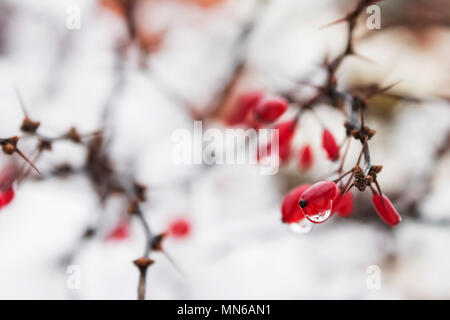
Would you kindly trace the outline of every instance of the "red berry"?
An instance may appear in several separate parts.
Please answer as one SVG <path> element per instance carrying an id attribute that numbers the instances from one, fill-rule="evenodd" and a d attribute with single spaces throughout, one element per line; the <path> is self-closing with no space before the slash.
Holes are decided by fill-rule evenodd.
<path id="1" fill-rule="evenodd" d="M 190 232 L 191 227 L 189 222 L 186 220 L 182 218 L 175 220 L 171 222 L 169 226 L 168 231 L 170 235 L 176 238 L 182 238 L 187 236 Z"/>
<path id="2" fill-rule="evenodd" d="M 322 137 L 322 146 L 327 153 L 329 159 L 333 161 L 337 160 L 339 157 L 339 147 L 333 135 L 328 129 L 324 129 Z"/>
<path id="3" fill-rule="evenodd" d="M 332 214 L 337 213 L 341 216 L 343 217 L 347 217 L 352 214 L 353 208 L 353 195 L 351 191 L 348 191 L 346 194 L 342 194 L 342 192 L 338 192 L 338 194 L 333 202 L 332 210 Z"/>
<path id="4" fill-rule="evenodd" d="M 291 223 L 295 223 L 299 221 L 304 218 L 304 215 L 298 204 L 300 198 L 304 191 L 311 186 L 307 184 L 303 184 L 291 190 L 284 198 L 281 206 L 282 222 L 290 224 Z"/>
<path id="5" fill-rule="evenodd" d="M 304 146 L 303 146 L 300 151 L 300 158 L 299 165 L 301 169 L 305 171 L 309 169 L 310 169 L 313 164 L 314 160 L 314 157 L 312 149 L 310 145 L 308 144 Z"/>
<path id="6" fill-rule="evenodd" d="M 327 220 L 331 215 L 331 211 L 333 202 L 337 195 L 339 191 L 336 184 L 331 181 L 322 181 L 317 183 L 316 183 L 306 190 L 302 195 L 299 202 L 299 205 L 302 209 L 304 214 L 307 219 L 314 223 L 321 223 Z"/>
<path id="7" fill-rule="evenodd" d="M 234 109 L 228 117 L 227 121 L 228 125 L 236 125 L 241 124 L 245 122 L 249 113 L 260 101 L 263 97 L 263 93 L 258 90 L 253 91 L 249 91 L 241 94 L 237 99 Z"/>
<path id="8" fill-rule="evenodd" d="M 378 214 L 384 222 L 392 226 L 396 225 L 401 221 L 401 217 L 393 205 L 388 198 L 384 195 L 383 194 L 383 198 L 378 194 L 374 194 L 372 198 L 372 202 Z"/>
<path id="9" fill-rule="evenodd" d="M 264 125 L 260 122 L 259 122 L 255 119 L 255 115 L 254 112 L 249 112 L 244 122 L 247 127 L 250 128 L 257 130 L 258 130 Z"/>
<path id="10" fill-rule="evenodd" d="M 15 194 L 14 195 L 14 190 L 11 188 L 5 191 L 0 193 L 0 208 L 1 208 L 9 204 L 13 199 Z"/>
<path id="11" fill-rule="evenodd" d="M 282 123 L 273 128 L 279 130 L 279 150 L 278 154 L 282 163 L 288 160 L 290 155 L 292 142 L 296 129 L 297 125 L 296 121 L 292 120 L 293 121 L 287 121 Z M 267 149 L 266 156 L 270 156 L 272 151 L 272 145 L 270 142 L 266 147 Z M 258 162 L 261 158 L 260 155 L 260 151 L 258 149 Z"/>
<path id="12" fill-rule="evenodd" d="M 131 229 L 131 225 L 129 220 L 121 220 L 117 225 L 105 238 L 105 241 L 118 241 L 123 240 L 129 237 Z"/>
<path id="13" fill-rule="evenodd" d="M 296 128 L 296 121 L 289 121 L 282 123 L 274 128 L 279 130 L 279 154 L 280 158 L 282 161 L 286 161 L 289 157 L 290 154 L 292 141 L 295 134 Z"/>
<path id="14" fill-rule="evenodd" d="M 288 105 L 287 101 L 283 98 L 276 98 L 263 100 L 254 108 L 255 119 L 262 122 L 269 123 L 273 122 L 279 118 L 287 109 Z"/>

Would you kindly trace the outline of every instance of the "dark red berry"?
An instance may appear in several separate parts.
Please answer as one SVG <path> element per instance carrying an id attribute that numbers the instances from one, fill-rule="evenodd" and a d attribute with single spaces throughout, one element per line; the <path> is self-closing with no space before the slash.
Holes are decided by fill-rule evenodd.
<path id="1" fill-rule="evenodd" d="M 180 218 L 171 222 L 169 226 L 168 231 L 169 235 L 170 235 L 176 238 L 181 238 L 185 237 L 190 234 L 191 227 L 190 223 L 186 220 L 182 218 Z"/>
<path id="2" fill-rule="evenodd" d="M 243 93 L 238 97 L 235 105 L 233 110 L 227 119 L 227 125 L 234 125 L 243 124 L 246 120 L 248 115 L 253 108 L 255 108 L 263 97 L 263 93 L 258 90 L 250 91 Z"/>
<path id="3" fill-rule="evenodd" d="M 308 144 L 307 144 L 300 149 L 300 154 L 299 165 L 301 169 L 302 170 L 306 171 L 306 170 L 310 169 L 313 164 L 314 160 L 314 157 L 312 149 L 310 145 Z"/>
<path id="4" fill-rule="evenodd" d="M 331 215 L 332 206 L 335 199 L 339 191 L 336 184 L 331 181 L 322 181 L 314 184 L 303 193 L 299 201 L 299 205 L 302 209 L 304 214 L 307 219 L 314 223 L 321 223 L 327 220 Z"/>
<path id="5" fill-rule="evenodd" d="M 341 216 L 343 217 L 347 217 L 352 214 L 353 208 L 353 204 L 354 200 L 353 195 L 351 191 L 349 191 L 345 194 L 342 194 L 342 192 L 338 192 L 337 196 L 333 202 L 332 210 L 332 214 L 337 213 Z"/>
<path id="6" fill-rule="evenodd" d="M 392 226 L 396 225 L 401 221 L 401 217 L 393 205 L 388 198 L 384 195 L 383 194 L 383 198 L 378 194 L 374 194 L 372 198 L 372 202 L 378 214 L 384 222 Z"/>
<path id="7" fill-rule="evenodd" d="M 283 98 L 274 98 L 272 99 L 265 99 L 261 101 L 257 105 L 254 110 L 255 119 L 260 122 L 271 123 L 275 121 L 288 109 L 288 105 L 287 101 Z"/>
<path id="8" fill-rule="evenodd" d="M 309 183 L 297 187 L 291 190 L 284 198 L 281 206 L 282 222 L 290 224 L 291 223 L 295 223 L 299 221 L 304 218 L 304 215 L 298 204 L 300 198 L 304 191 L 310 187 Z"/>
<path id="9" fill-rule="evenodd" d="M 328 159 L 335 161 L 340 158 L 339 157 L 339 147 L 333 135 L 328 129 L 324 129 L 322 137 L 322 146 L 327 153 Z"/>

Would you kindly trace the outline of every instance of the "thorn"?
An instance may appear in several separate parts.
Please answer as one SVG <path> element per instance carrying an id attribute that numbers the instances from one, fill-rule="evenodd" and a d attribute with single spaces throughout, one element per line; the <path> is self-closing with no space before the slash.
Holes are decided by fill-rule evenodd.
<path id="1" fill-rule="evenodd" d="M 168 251 L 164 250 L 162 252 L 169 262 L 174 268 L 181 276 L 186 277 L 185 273 L 184 273 L 178 265 L 173 259 L 167 252 Z"/>
<path id="2" fill-rule="evenodd" d="M 349 192 L 351 188 L 356 184 L 354 183 L 353 183 L 347 187 L 343 194 L 344 195 L 348 192 Z"/>
<path id="3" fill-rule="evenodd" d="M 392 84 L 380 89 L 377 93 L 383 93 L 391 89 L 396 86 L 400 83 L 404 81 L 403 80 L 399 80 L 396 82 L 392 83 Z"/>
<path id="4" fill-rule="evenodd" d="M 352 49 L 349 54 L 354 56 L 366 62 L 376 65 L 379 65 L 375 61 L 367 57 L 357 53 Z"/>
<path id="5" fill-rule="evenodd" d="M 25 104 L 19 90 L 18 90 L 17 86 L 14 86 L 14 89 L 17 97 L 19 101 L 20 106 L 25 117 L 28 117 L 28 113 L 26 109 Z"/>
<path id="6" fill-rule="evenodd" d="M 23 159 L 30 164 L 31 167 L 35 170 L 36 170 L 37 173 L 41 174 L 41 173 L 37 168 L 17 147 L 15 147 L 15 152 Z"/>
<path id="7" fill-rule="evenodd" d="M 329 27 L 343 22 L 348 21 L 349 17 L 347 16 L 344 17 L 329 23 L 319 28 L 319 30 L 321 30 Z"/>
<path id="8" fill-rule="evenodd" d="M 27 168 L 25 163 L 20 170 L 19 176 L 18 176 L 17 180 L 17 184 L 20 185 L 24 179 L 28 176 L 29 172 L 29 168 L 28 166 Z M 41 153 L 42 152 L 38 149 L 35 149 L 30 156 L 30 158 L 33 158 L 32 162 L 34 162 L 40 157 Z"/>

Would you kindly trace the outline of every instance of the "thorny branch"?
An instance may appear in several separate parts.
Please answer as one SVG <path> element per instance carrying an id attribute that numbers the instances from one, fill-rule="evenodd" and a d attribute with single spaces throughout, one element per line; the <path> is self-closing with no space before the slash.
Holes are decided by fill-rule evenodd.
<path id="1" fill-rule="evenodd" d="M 67 162 L 58 166 L 48 175 L 62 177 L 72 174 L 83 174 L 91 181 L 102 205 L 111 194 L 121 194 L 128 203 L 128 213 L 138 219 L 144 231 L 145 239 L 143 255 L 134 262 L 139 271 L 138 290 L 138 299 L 145 299 L 148 267 L 155 262 L 150 258 L 152 251 L 163 251 L 162 244 L 165 234 L 154 234 L 146 220 L 140 204 L 145 201 L 145 187 L 137 183 L 133 177 L 121 175 L 115 168 L 112 160 L 105 147 L 105 135 L 115 100 L 125 86 L 123 63 L 126 47 L 135 41 L 141 49 L 146 48 L 149 53 L 159 44 L 161 39 L 153 39 L 155 43 L 144 43 L 137 30 L 134 12 L 138 1 L 118 0 L 121 11 L 125 18 L 128 32 L 128 41 L 119 46 L 115 70 L 115 81 L 104 107 L 105 126 L 102 130 L 84 135 L 79 134 L 75 127 L 60 136 L 48 137 L 37 132 L 41 123 L 30 118 L 19 94 L 18 98 L 25 116 L 21 127 L 24 137 L 12 137 L 0 139 L 0 144 L 4 153 L 10 155 L 15 153 L 24 159 L 33 168 L 39 172 L 34 164 L 43 152 L 52 150 L 52 144 L 62 141 L 70 141 L 86 148 L 87 154 L 84 165 L 80 168 L 74 168 Z M 301 81 L 297 84 L 312 86 L 317 91 L 310 99 L 303 101 L 296 97 L 295 90 L 283 93 L 284 97 L 290 102 L 298 106 L 297 122 L 305 111 L 313 111 L 315 106 L 325 103 L 347 114 L 348 118 L 345 124 L 347 138 L 341 146 L 345 150 L 337 172 L 340 176 L 336 181 L 349 177 L 343 189 L 346 193 L 352 186 L 362 190 L 368 186 L 375 192 L 371 184 L 374 183 L 379 193 L 382 193 L 375 176 L 381 171 L 381 166 L 372 166 L 368 142 L 376 132 L 365 125 L 364 114 L 369 99 L 378 94 L 386 94 L 393 86 L 381 87 L 375 84 L 369 86 L 352 88 L 346 91 L 338 90 L 337 71 L 346 57 L 353 55 L 360 57 L 355 51 L 354 34 L 358 18 L 367 6 L 379 1 L 373 0 L 361 0 L 354 9 L 343 18 L 332 23 L 347 23 L 347 40 L 343 52 L 333 59 L 325 59 L 323 66 L 327 74 L 324 85 L 316 86 Z M 197 119 L 211 119 L 218 116 L 246 69 L 247 59 L 244 53 L 248 42 L 268 1 L 262 0 L 257 2 L 252 19 L 244 24 L 233 51 L 234 56 L 229 77 L 219 89 L 213 105 L 204 114 L 196 113 L 192 116 Z M 351 170 L 343 173 L 345 160 L 352 138 L 361 143 L 361 151 L 356 164 Z M 37 141 L 33 161 L 29 160 L 17 147 L 19 140 L 33 138 Z M 86 240 L 93 238 L 97 232 L 97 227 L 88 226 L 80 238 L 80 242 L 66 258 L 66 262 L 72 260 Z M 436 162 L 449 150 L 449 138 L 437 151 L 434 158 Z M 417 208 L 417 198 L 405 200 L 405 209 Z M 416 102 L 421 101 L 416 98 L 394 95 L 398 98 Z M 30 172 L 22 170 L 19 182 L 26 178 Z M 431 174 L 424 186 L 429 190 L 431 183 Z M 359 167 L 363 156 L 366 166 L 364 170 Z M 47 178 L 47 174 L 42 174 L 39 179 Z M 350 113 L 346 112 L 346 106 L 350 106 Z M 178 95 L 169 92 L 173 97 Z"/>

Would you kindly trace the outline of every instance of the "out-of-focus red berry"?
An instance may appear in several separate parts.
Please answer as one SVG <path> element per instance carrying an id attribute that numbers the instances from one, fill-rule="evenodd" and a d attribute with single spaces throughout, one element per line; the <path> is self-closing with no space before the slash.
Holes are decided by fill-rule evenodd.
<path id="1" fill-rule="evenodd" d="M 353 195 L 351 191 L 348 191 L 345 195 L 340 192 L 339 191 L 333 203 L 332 210 L 332 214 L 337 213 L 342 217 L 346 217 L 350 216 L 353 210 L 353 204 L 354 200 Z"/>
<path id="2" fill-rule="evenodd" d="M 281 98 L 265 99 L 260 101 L 254 110 L 255 120 L 266 123 L 271 123 L 277 120 L 288 108 L 288 104 L 285 99 L 280 97 Z"/>
<path id="3" fill-rule="evenodd" d="M 302 209 L 304 214 L 307 219 L 314 223 L 321 223 L 326 221 L 331 215 L 331 211 L 333 203 L 339 191 L 337 186 L 334 182 L 330 181 L 322 181 L 314 184 L 306 190 L 305 190 L 300 199 L 299 205 Z"/>
<path id="4" fill-rule="evenodd" d="M 383 221 L 389 225 L 394 226 L 396 225 L 401 221 L 401 217 L 389 199 L 384 195 L 381 198 L 380 194 L 374 194 L 372 198 L 372 202 L 374 206 L 376 211 Z"/>
<path id="5" fill-rule="evenodd" d="M 169 235 L 175 238 L 182 238 L 188 236 L 191 230 L 191 226 L 189 222 L 186 219 L 180 218 L 171 222 L 169 226 L 168 231 Z"/>
<path id="6" fill-rule="evenodd" d="M 246 118 L 245 123 L 246 126 L 253 129 L 258 130 L 263 127 L 264 124 L 256 120 L 254 112 L 249 112 Z"/>
<path id="7" fill-rule="evenodd" d="M 299 221 L 304 218 L 304 215 L 298 204 L 301 196 L 305 190 L 311 186 L 309 184 L 305 184 L 297 187 L 291 190 L 284 198 L 281 206 L 282 222 L 290 224 L 291 223 L 295 223 Z"/>
<path id="8" fill-rule="evenodd" d="M 327 153 L 328 159 L 335 161 L 340 158 L 339 157 L 339 147 L 333 135 L 328 129 L 324 129 L 323 131 L 322 140 L 322 146 Z"/>
<path id="9" fill-rule="evenodd" d="M 13 189 L 11 188 L 1 193 L 0 194 L 0 208 L 1 208 L 9 204 L 13 199 L 15 194 Z"/>
<path id="10" fill-rule="evenodd" d="M 274 129 L 278 130 L 279 134 L 278 154 L 281 162 L 286 162 L 289 158 L 291 150 L 292 141 L 296 131 L 297 125 L 296 121 L 292 120 L 288 121 L 278 124 Z M 272 143 L 270 142 L 266 147 L 266 156 L 270 156 L 272 152 Z M 258 162 L 261 159 L 260 150 L 258 150 Z"/>
<path id="11" fill-rule="evenodd" d="M 131 229 L 131 225 L 129 220 L 121 220 L 116 226 L 105 238 L 105 241 L 120 241 L 129 238 Z"/>
<path id="12" fill-rule="evenodd" d="M 258 90 L 253 90 L 255 91 L 250 91 L 243 93 L 238 97 L 234 108 L 231 113 L 228 117 L 226 121 L 228 125 L 236 125 L 243 124 L 247 119 L 247 117 L 251 110 L 257 106 L 260 101 L 263 97 L 263 93 Z"/>
<path id="13" fill-rule="evenodd" d="M 284 161 L 288 160 L 291 150 L 292 141 L 295 134 L 296 129 L 297 125 L 296 121 L 289 121 L 281 123 L 274 128 L 279 130 L 279 155 L 281 160 Z"/>
<path id="14" fill-rule="evenodd" d="M 301 169 L 301 170 L 305 171 L 311 168 L 311 165 L 312 167 L 314 161 L 314 157 L 313 152 L 311 146 L 308 144 L 303 146 L 300 150 L 300 154 L 299 165 Z"/>
<path id="15" fill-rule="evenodd" d="M 185 2 L 192 3 L 200 6 L 207 9 L 211 8 L 220 4 L 223 3 L 223 0 L 182 0 Z"/>

